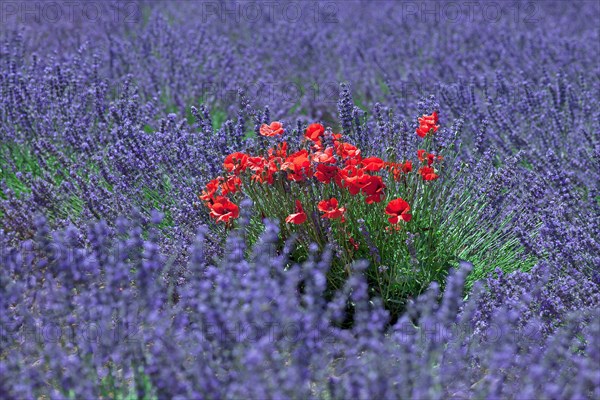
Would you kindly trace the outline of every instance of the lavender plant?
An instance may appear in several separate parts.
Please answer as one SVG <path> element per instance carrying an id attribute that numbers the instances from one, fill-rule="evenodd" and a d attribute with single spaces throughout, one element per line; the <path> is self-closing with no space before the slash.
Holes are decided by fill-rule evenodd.
<path id="1" fill-rule="evenodd" d="M 63 231 L 51 231 L 43 218 L 36 218 L 35 237 L 18 248 L 9 248 L 2 254 L 2 342 L 0 390 L 4 397 L 112 397 L 161 398 L 166 397 L 335 398 L 484 396 L 521 397 L 534 394 L 544 397 L 594 397 L 600 389 L 597 373 L 599 325 L 597 297 L 575 312 L 560 311 L 562 323 L 550 332 L 543 330 L 545 313 L 533 311 L 532 304 L 545 299 L 545 279 L 529 281 L 528 292 L 490 309 L 486 325 L 480 315 L 485 288 L 478 284 L 465 302 L 463 283 L 472 266 L 464 262 L 449 278 L 441 302 L 437 283 L 410 305 L 406 314 L 392 326 L 380 301 L 370 301 L 364 275 L 355 273 L 331 303 L 324 300 L 325 278 L 333 254 L 329 250 L 320 255 L 315 251 L 304 264 L 285 269 L 292 242 L 277 253 L 278 226 L 269 222 L 261 239 L 251 250 L 246 248 L 243 229 L 231 233 L 222 259 L 212 259 L 207 251 L 206 228 L 200 229 L 191 248 L 185 280 L 176 286 L 164 277 L 172 265 L 158 250 L 160 215 L 155 212 L 151 224 L 119 219 L 114 230 L 102 221 L 83 231 L 70 227 Z M 335 323 L 342 318 L 349 300 L 354 308 L 354 326 L 344 330 Z M 249 204 L 244 204 L 242 225 L 249 222 Z M 352 267 L 358 271 L 366 267 L 359 262 Z"/>

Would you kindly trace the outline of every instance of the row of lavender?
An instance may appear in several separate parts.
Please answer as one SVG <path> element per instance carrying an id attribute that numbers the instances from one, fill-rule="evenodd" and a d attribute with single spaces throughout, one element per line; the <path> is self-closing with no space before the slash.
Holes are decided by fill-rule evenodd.
<path id="1" fill-rule="evenodd" d="M 600 141 L 598 30 L 582 19 L 600 12 L 594 2 L 541 4 L 492 16 L 487 9 L 450 19 L 447 3 L 410 3 L 417 8 L 382 2 L 376 9 L 363 3 L 319 3 L 290 16 L 292 5 L 254 19 L 240 3 L 149 4 L 129 2 L 95 4 L 100 13 L 93 19 L 82 12 L 50 20 L 48 3 L 39 3 L 39 15 L 4 8 L 0 75 L 2 260 L 2 346 L 0 391 L 8 397 L 34 397 L 47 392 L 57 397 L 111 395 L 133 389 L 137 396 L 242 397 L 254 388 L 253 397 L 386 397 L 505 396 L 588 397 L 599 394 L 597 342 L 598 327 L 600 244 L 597 237 Z M 531 217 L 509 227 L 529 253 L 541 260 L 533 271 L 492 278 L 462 302 L 461 276 L 450 281 L 438 312 L 431 292 L 394 326 L 387 327 L 382 309 L 367 302 L 361 280 L 350 281 L 348 290 L 329 306 L 321 302 L 322 275 L 329 262 L 316 257 L 299 271 L 281 272 L 287 260 L 272 251 L 274 227 L 270 227 L 248 261 L 235 233 L 224 250 L 211 230 L 195 236 L 209 217 L 196 205 L 198 190 L 217 173 L 225 154 L 252 147 L 260 124 L 278 118 L 301 134 L 303 118 L 337 124 L 362 148 L 377 156 L 417 146 L 398 139 L 413 131 L 413 117 L 434 107 L 444 111 L 445 136 L 461 138 L 462 185 L 477 185 L 496 201 L 482 227 L 501 223 L 505 208 Z M 335 323 L 345 296 L 352 296 L 358 311 L 353 330 L 340 330 Z M 310 282 L 307 292 L 289 297 L 300 280 Z M 438 104 L 419 98 L 435 93 Z M 107 221 L 88 228 L 91 219 Z"/>
<path id="2" fill-rule="evenodd" d="M 140 217 L 118 219 L 114 236 L 106 223 L 96 223 L 85 233 L 73 227 L 52 234 L 44 218 L 35 220 L 36 239 L 5 255 L 1 273 L 3 329 L 0 392 L 3 398 L 36 398 L 42 394 L 55 398 L 131 397 L 136 398 L 500 398 L 596 398 L 599 393 L 598 372 L 600 321 L 591 306 L 574 313 L 554 308 L 562 300 L 568 301 L 567 310 L 574 304 L 572 296 L 598 296 L 594 285 L 557 280 L 546 264 L 540 264 L 534 276 L 520 272 L 510 283 L 502 277 L 489 283 L 494 294 L 505 298 L 498 303 L 490 300 L 488 291 L 479 284 L 471 291 L 469 301 L 463 301 L 463 281 L 471 266 L 464 262 L 449 278 L 440 304 L 437 282 L 410 306 L 406 314 L 391 326 L 380 302 L 370 301 L 360 261 L 352 267 L 355 272 L 345 287 L 330 303 L 323 298 L 332 252 L 313 253 L 305 264 L 285 272 L 287 253 L 277 253 L 278 226 L 269 222 L 260 243 L 248 250 L 242 234 L 230 234 L 222 261 L 212 262 L 203 229 L 196 235 L 182 284 L 175 289 L 158 276 L 175 267 L 167 255 L 161 257 L 158 227 L 162 216 L 155 212 L 149 225 L 140 222 Z M 348 298 L 356 305 L 352 329 L 340 328 Z M 559 311 L 560 326 L 548 331 L 547 313 Z M 246 203 L 242 209 L 242 227 L 251 211 Z M 83 235 L 89 239 L 89 245 L 80 245 Z"/>

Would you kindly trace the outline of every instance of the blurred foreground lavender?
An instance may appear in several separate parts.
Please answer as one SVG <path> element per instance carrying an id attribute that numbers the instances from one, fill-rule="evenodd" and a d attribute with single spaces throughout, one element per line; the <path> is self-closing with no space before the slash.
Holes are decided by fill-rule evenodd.
<path id="1" fill-rule="evenodd" d="M 329 304 L 322 297 L 331 253 L 314 254 L 309 261 L 286 270 L 286 252 L 277 253 L 277 225 L 268 224 L 261 240 L 253 249 L 246 249 L 241 231 L 230 235 L 222 261 L 207 259 L 205 231 L 201 228 L 192 246 L 185 284 L 175 288 L 162 278 L 172 264 L 158 253 L 156 226 L 162 216 L 155 213 L 154 224 L 143 225 L 120 218 L 114 230 L 99 222 L 84 233 L 73 227 L 51 234 L 43 218 L 36 219 L 36 238 L 3 255 L 0 273 L 2 344 L 0 392 L 3 398 L 36 398 L 45 394 L 55 398 L 91 398 L 131 394 L 140 398 L 446 398 L 450 397 L 571 398 L 593 398 L 599 396 L 600 320 L 593 311 L 599 300 L 574 312 L 556 308 L 561 325 L 547 332 L 544 314 L 530 313 L 532 307 L 547 308 L 544 276 L 532 281 L 525 294 L 489 309 L 489 322 L 483 325 L 478 301 L 487 293 L 479 284 L 463 302 L 463 281 L 471 266 L 465 262 L 450 277 L 439 305 L 437 284 L 433 284 L 395 325 L 387 327 L 387 314 L 378 302 L 369 301 L 365 279 L 356 273 L 341 294 Z M 354 305 L 354 326 L 349 330 L 336 327 L 349 299 Z M 359 261 L 353 268 L 364 268 Z M 32 259 L 38 266 L 31 270 Z"/>

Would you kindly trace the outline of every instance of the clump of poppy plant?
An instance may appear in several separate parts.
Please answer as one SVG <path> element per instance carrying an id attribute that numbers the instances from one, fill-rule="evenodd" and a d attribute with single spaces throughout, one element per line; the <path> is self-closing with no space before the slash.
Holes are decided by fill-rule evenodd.
<path id="1" fill-rule="evenodd" d="M 301 262 L 308 258 L 310 245 L 315 244 L 322 250 L 329 246 L 334 253 L 331 269 L 328 274 L 328 286 L 331 294 L 341 287 L 352 272 L 351 264 L 358 259 L 368 259 L 369 267 L 366 272 L 372 296 L 380 296 L 393 315 L 399 315 L 409 298 L 414 298 L 434 281 L 443 286 L 448 271 L 462 260 L 469 260 L 475 267 L 467 284 L 488 274 L 499 268 L 509 272 L 525 259 L 517 238 L 507 236 L 505 227 L 519 210 L 507 210 L 501 227 L 481 225 L 494 206 L 476 186 L 462 185 L 460 190 L 454 190 L 464 164 L 452 163 L 457 148 L 441 147 L 437 138 L 440 128 L 438 114 L 435 110 L 432 114 L 419 116 L 414 138 L 418 145 L 411 157 L 401 158 L 394 154 L 383 157 L 365 153 L 341 133 L 336 133 L 319 123 L 309 124 L 300 134 L 301 140 L 286 140 L 286 129 L 280 121 L 263 124 L 259 130 L 264 146 L 250 154 L 237 152 L 227 155 L 223 162 L 223 174 L 210 181 L 199 195 L 218 227 L 233 229 L 240 214 L 237 205 L 246 197 L 252 198 L 255 210 L 250 224 L 244 224 L 247 238 L 252 244 L 263 230 L 265 218 L 280 221 L 281 247 L 290 238 L 295 238 L 297 244 L 290 260 Z"/>
<path id="2" fill-rule="evenodd" d="M 281 221 L 282 240 L 296 235 L 298 247 L 294 255 L 298 262 L 307 257 L 310 244 L 315 243 L 321 247 L 331 246 L 336 257 L 328 278 L 331 290 L 338 289 L 352 272 L 349 267 L 355 259 L 367 259 L 372 263 L 367 272 L 373 293 L 382 297 L 389 308 L 399 307 L 408 297 L 418 294 L 433 280 L 442 280 L 450 266 L 450 256 L 436 254 L 440 238 L 435 219 L 431 217 L 431 195 L 443 170 L 444 157 L 426 147 L 432 147 L 430 139 L 439 129 L 437 112 L 420 117 L 416 134 L 423 139 L 423 149 L 419 149 L 412 159 L 388 161 L 382 158 L 362 153 L 361 149 L 349 142 L 342 134 L 333 132 L 318 122 L 307 126 L 299 148 L 290 148 L 285 138 L 285 127 L 278 121 L 262 125 L 259 131 L 262 136 L 277 143 L 257 154 L 233 153 L 225 157 L 223 165 L 224 173 L 209 182 L 199 196 L 209 210 L 216 223 L 231 229 L 239 213 L 236 205 L 246 196 L 253 200 L 256 218 L 251 224 L 258 233 L 264 217 Z M 414 263 L 416 246 L 421 252 L 430 253 L 428 268 L 420 268 Z"/>

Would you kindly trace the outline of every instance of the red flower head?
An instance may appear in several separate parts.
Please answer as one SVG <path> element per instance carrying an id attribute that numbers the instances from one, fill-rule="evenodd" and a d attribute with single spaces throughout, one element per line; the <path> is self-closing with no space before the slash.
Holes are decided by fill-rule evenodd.
<path id="1" fill-rule="evenodd" d="M 356 252 L 359 248 L 359 243 L 356 241 L 351 237 L 350 236 L 348 243 L 349 241 L 349 243 Z"/>
<path id="2" fill-rule="evenodd" d="M 365 170 L 370 171 L 380 171 L 384 166 L 384 162 L 382 159 L 375 157 L 370 157 L 362 160 L 362 164 Z"/>
<path id="3" fill-rule="evenodd" d="M 427 163 L 430 167 L 436 159 L 442 160 L 444 158 L 441 156 L 437 156 L 436 158 L 436 155 L 432 153 L 428 153 L 424 150 L 420 148 L 417 152 L 418 160 L 419 158 L 420 162 L 425 162 L 427 159 Z"/>
<path id="4" fill-rule="evenodd" d="M 355 159 L 359 162 L 361 161 L 360 154 L 361 156 L 361 151 L 355 146 L 349 143 L 341 143 L 337 146 L 336 150 L 337 154 L 341 156 L 344 159 Z"/>
<path id="5" fill-rule="evenodd" d="M 288 171 L 288 179 L 295 181 L 302 181 L 312 176 L 312 171 L 310 162 L 308 158 L 308 154 L 307 150 L 303 149 L 287 157 L 285 162 L 282 164 L 281 169 L 283 171 Z"/>
<path id="6" fill-rule="evenodd" d="M 248 157 L 247 162 L 247 168 L 254 172 L 259 172 L 263 170 L 267 164 L 267 161 L 262 157 Z"/>
<path id="7" fill-rule="evenodd" d="M 436 158 L 436 156 L 434 154 L 430 153 L 427 156 L 427 160 L 428 166 L 431 166 L 435 160 Z"/>
<path id="8" fill-rule="evenodd" d="M 224 161 L 224 167 L 228 172 L 232 172 L 237 175 L 238 174 L 246 169 L 247 165 L 248 156 L 244 153 L 240 152 L 236 152 L 227 156 Z"/>
<path id="9" fill-rule="evenodd" d="M 221 186 L 222 191 L 222 195 L 224 196 L 230 193 L 235 193 L 241 188 L 242 184 L 242 183 L 241 179 L 237 176 L 230 176 Z"/>
<path id="10" fill-rule="evenodd" d="M 300 200 L 295 200 L 296 213 L 290 214 L 286 219 L 286 223 L 301 224 L 305 222 L 307 218 L 307 216 L 303 209 Z"/>
<path id="11" fill-rule="evenodd" d="M 305 137 L 310 140 L 314 142 L 320 141 L 320 138 L 323 136 L 325 129 L 323 125 L 318 123 L 314 123 L 314 124 L 309 125 L 306 130 Z"/>
<path id="12" fill-rule="evenodd" d="M 316 172 L 314 175 L 316 179 L 325 184 L 329 184 L 333 180 L 340 185 L 341 179 L 338 168 L 334 165 L 330 165 L 319 163 L 316 168 Z"/>
<path id="13" fill-rule="evenodd" d="M 273 177 L 274 173 L 279 171 L 273 157 L 271 160 L 267 160 L 262 157 L 249 157 L 247 163 L 247 168 L 255 173 L 250 177 L 254 181 L 262 183 L 266 182 L 271 183 L 273 182 Z"/>
<path id="14" fill-rule="evenodd" d="M 369 204 L 381 202 L 381 201 L 384 196 L 384 190 L 387 186 L 383 183 L 383 179 L 379 176 L 369 176 L 368 181 L 363 186 L 361 190 L 366 196 L 366 203 Z"/>
<path id="15" fill-rule="evenodd" d="M 340 174 L 343 179 L 343 186 L 348 189 L 351 195 L 357 195 L 366 184 L 369 183 L 370 175 L 364 173 L 364 169 L 358 169 L 354 166 L 349 166 L 340 171 Z"/>
<path id="16" fill-rule="evenodd" d="M 317 151 L 317 152 L 313 154 L 311 158 L 313 162 L 320 163 L 329 163 L 331 164 L 336 162 L 335 158 L 333 154 L 333 149 L 332 147 L 328 147 L 323 151 Z"/>
<path id="17" fill-rule="evenodd" d="M 285 132 L 281 123 L 277 121 L 273 121 L 270 125 L 264 124 L 260 127 L 260 134 L 263 136 L 271 137 L 283 134 Z"/>
<path id="18" fill-rule="evenodd" d="M 407 222 L 411 220 L 412 216 L 413 215 L 409 214 L 410 208 L 409 204 L 401 198 L 397 198 L 389 202 L 385 209 L 385 213 L 389 215 L 388 221 L 393 224 L 397 224 L 399 221 L 401 219 Z"/>
<path id="19" fill-rule="evenodd" d="M 430 115 L 424 115 L 418 118 L 419 126 L 416 131 L 417 135 L 422 138 L 431 132 L 434 133 L 438 131 L 439 125 L 437 125 L 438 121 L 438 114 L 436 110 Z"/>
<path id="20" fill-rule="evenodd" d="M 435 180 L 439 177 L 435 172 L 435 170 L 431 167 L 421 167 L 418 172 L 420 173 L 423 179 L 423 180 L 428 181 Z"/>
<path id="21" fill-rule="evenodd" d="M 422 117 L 418 118 L 419 123 L 422 124 L 436 125 L 438 122 L 438 115 L 437 111 L 435 111 L 430 115 L 423 115 Z"/>
<path id="22" fill-rule="evenodd" d="M 413 161 L 408 160 L 403 163 L 405 164 L 402 164 L 402 172 L 407 173 L 411 172 L 413 167 L 412 162 Z"/>
<path id="23" fill-rule="evenodd" d="M 346 210 L 344 207 L 338 208 L 338 201 L 335 197 L 327 200 L 323 200 L 318 203 L 318 210 L 324 213 L 323 218 L 335 219 L 341 217 L 341 221 L 345 222 L 344 214 Z"/>
<path id="24" fill-rule="evenodd" d="M 208 182 L 205 189 L 198 197 L 203 201 L 208 202 L 214 199 L 214 196 L 218 190 L 223 180 L 223 178 L 222 177 L 218 177 Z"/>
<path id="25" fill-rule="evenodd" d="M 228 223 L 232 219 L 236 219 L 239 215 L 239 210 L 238 206 L 233 203 L 225 197 L 220 196 L 215 199 L 213 203 L 209 205 L 210 209 L 211 209 L 210 216 L 216 219 L 217 222 L 223 222 Z"/>

